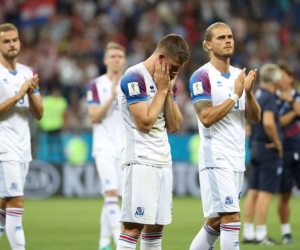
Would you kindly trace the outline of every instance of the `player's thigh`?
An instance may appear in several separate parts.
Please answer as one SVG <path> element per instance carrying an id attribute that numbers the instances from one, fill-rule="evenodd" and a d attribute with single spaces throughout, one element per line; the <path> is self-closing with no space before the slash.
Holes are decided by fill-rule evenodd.
<path id="1" fill-rule="evenodd" d="M 281 177 L 280 188 L 280 192 L 284 192 L 291 191 L 292 187 L 293 187 L 294 183 L 293 183 L 296 172 L 295 174 L 294 169 L 294 165 L 295 167 L 297 162 L 294 159 L 294 152 L 292 151 L 286 151 L 284 152 L 283 165 L 283 169 Z"/>
<path id="2" fill-rule="evenodd" d="M 116 167 L 117 162 L 116 158 L 107 153 L 103 152 L 104 153 L 98 153 L 96 157 L 95 156 L 95 161 L 97 170 L 100 180 L 101 184 L 102 192 L 103 193 L 110 190 L 118 190 L 118 189 L 120 185 L 117 170 L 117 166 Z M 122 166 L 118 166 L 120 169 L 121 167 Z"/>
<path id="3" fill-rule="evenodd" d="M 240 211 L 239 204 L 239 198 L 242 187 L 243 177 L 243 172 L 238 172 L 239 174 L 230 169 L 226 168 L 207 168 L 199 171 L 200 185 L 201 195 L 203 207 L 204 216 L 207 218 L 212 218 L 220 216 L 218 213 L 238 212 Z"/>
<path id="4" fill-rule="evenodd" d="M 9 197 L 24 196 L 24 187 L 29 167 L 29 163 L 23 163 L 15 161 L 3 161 L 5 162 L 0 162 L 0 197 Z"/>
<path id="5" fill-rule="evenodd" d="M 259 191 L 263 191 L 275 194 L 279 192 L 281 183 L 283 164 L 283 160 L 281 159 L 273 159 L 265 161 L 259 165 L 259 185 L 258 189 Z"/>

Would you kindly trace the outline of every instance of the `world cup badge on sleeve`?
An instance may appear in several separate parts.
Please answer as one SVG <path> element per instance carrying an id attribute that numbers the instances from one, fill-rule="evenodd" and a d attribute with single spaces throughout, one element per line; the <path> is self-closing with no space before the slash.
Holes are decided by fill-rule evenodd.
<path id="1" fill-rule="evenodd" d="M 203 89 L 202 82 L 197 82 L 193 84 L 193 89 L 194 95 L 202 94 L 204 92 Z"/>

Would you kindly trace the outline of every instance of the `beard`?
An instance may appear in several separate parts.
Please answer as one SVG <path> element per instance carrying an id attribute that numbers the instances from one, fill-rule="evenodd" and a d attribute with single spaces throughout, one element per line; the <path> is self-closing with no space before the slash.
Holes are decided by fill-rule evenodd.
<path id="1" fill-rule="evenodd" d="M 13 60 L 18 57 L 20 50 L 15 49 L 15 50 L 7 52 L 8 53 L 2 53 L 2 55 L 5 59 L 9 61 Z"/>
<path id="2" fill-rule="evenodd" d="M 233 48 L 232 50 L 226 51 L 216 51 L 212 53 L 215 55 L 215 57 L 223 59 L 227 59 L 231 57 L 233 54 Z"/>

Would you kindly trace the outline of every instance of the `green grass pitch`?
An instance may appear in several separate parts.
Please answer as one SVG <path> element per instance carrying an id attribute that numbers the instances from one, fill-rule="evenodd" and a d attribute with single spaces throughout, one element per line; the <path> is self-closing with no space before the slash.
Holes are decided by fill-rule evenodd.
<path id="1" fill-rule="evenodd" d="M 26 200 L 25 211 L 23 222 L 26 236 L 26 250 L 96 250 L 98 241 L 99 229 L 99 215 L 103 200 L 99 198 L 85 199 L 52 198 L 44 200 Z M 200 199 L 196 198 L 181 198 L 175 197 L 173 204 L 173 220 L 172 224 L 165 227 L 163 239 L 163 250 L 188 250 L 191 242 L 203 223 L 202 209 Z M 245 245 L 241 244 L 240 249 L 247 250 L 263 250 L 265 249 L 296 250 L 300 249 L 300 218 L 299 214 L 300 208 L 300 202 L 299 198 L 293 198 L 291 202 L 292 210 L 291 222 L 295 243 L 291 245 L 281 245 L 273 247 L 268 247 L 252 245 Z M 269 234 L 275 239 L 280 240 L 280 228 L 278 218 L 276 212 L 276 196 L 271 203 L 268 219 L 268 226 Z M 0 241 L 0 250 L 11 250 L 5 234 Z M 220 250 L 218 241 L 214 250 Z M 241 207 L 243 207 L 243 198 L 241 202 Z"/>

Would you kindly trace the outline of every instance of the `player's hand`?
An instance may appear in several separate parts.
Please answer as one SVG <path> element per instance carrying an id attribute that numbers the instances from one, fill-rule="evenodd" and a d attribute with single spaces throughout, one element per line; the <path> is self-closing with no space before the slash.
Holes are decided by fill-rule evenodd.
<path id="1" fill-rule="evenodd" d="M 38 88 L 39 84 L 39 79 L 37 74 L 35 74 L 32 78 L 28 79 L 30 80 L 30 85 L 28 89 L 27 93 L 29 96 L 34 93 L 34 91 Z"/>
<path id="2" fill-rule="evenodd" d="M 119 80 L 120 80 L 118 76 L 114 75 L 111 81 L 112 83 L 111 90 L 112 98 L 116 98 L 114 97 L 116 96 L 118 92 Z"/>
<path id="3" fill-rule="evenodd" d="M 163 59 L 161 63 L 158 59 L 156 62 L 155 69 L 154 77 L 154 81 L 158 90 L 169 90 L 171 83 L 170 79 L 169 68 Z"/>
<path id="4" fill-rule="evenodd" d="M 172 92 L 173 92 L 173 88 L 177 78 L 177 75 L 176 75 L 170 80 L 170 84 L 169 91 Z"/>
<path id="5" fill-rule="evenodd" d="M 254 85 L 256 78 L 257 73 L 257 69 L 253 70 L 251 70 L 245 78 L 244 83 L 245 92 L 248 94 L 250 94 Z"/>
<path id="6" fill-rule="evenodd" d="M 234 94 L 237 94 L 239 98 L 240 96 L 241 98 L 241 96 L 244 90 L 244 79 L 245 71 L 246 69 L 244 68 L 240 73 L 238 77 L 235 81 L 234 86 Z"/>
<path id="7" fill-rule="evenodd" d="M 281 157 L 283 156 L 283 150 L 282 143 L 280 142 L 274 143 L 276 142 L 271 142 L 273 143 L 269 143 L 265 144 L 265 147 L 271 149 L 272 149 L 272 148 L 277 150 L 280 158 Z"/>

